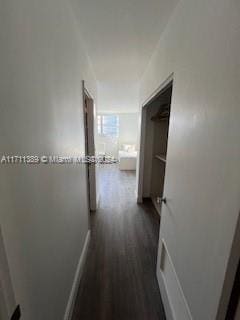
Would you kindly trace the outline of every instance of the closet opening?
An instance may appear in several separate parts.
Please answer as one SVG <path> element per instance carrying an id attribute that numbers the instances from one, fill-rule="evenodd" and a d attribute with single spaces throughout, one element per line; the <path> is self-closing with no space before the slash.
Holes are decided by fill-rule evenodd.
<path id="1" fill-rule="evenodd" d="M 161 203 L 165 201 L 164 196 L 164 184 L 167 159 L 168 136 L 170 119 L 173 82 L 172 78 L 152 99 L 143 106 L 142 113 L 141 133 L 140 152 L 139 178 L 138 193 L 138 202 L 142 202 L 145 198 L 150 198 L 159 214 L 161 213 Z"/>

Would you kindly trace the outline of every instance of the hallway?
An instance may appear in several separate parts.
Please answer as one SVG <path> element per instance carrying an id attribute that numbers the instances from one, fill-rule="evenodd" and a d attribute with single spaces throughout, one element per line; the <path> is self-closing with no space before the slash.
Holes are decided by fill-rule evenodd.
<path id="1" fill-rule="evenodd" d="M 100 188 L 100 209 L 91 216 L 91 240 L 84 272 L 79 289 L 72 320 L 136 320 L 164 320 L 165 317 L 156 277 L 156 262 L 158 241 L 159 217 L 149 201 L 143 205 L 137 205 L 135 195 L 135 172 L 119 171 L 116 165 L 108 165 L 99 168 Z"/>

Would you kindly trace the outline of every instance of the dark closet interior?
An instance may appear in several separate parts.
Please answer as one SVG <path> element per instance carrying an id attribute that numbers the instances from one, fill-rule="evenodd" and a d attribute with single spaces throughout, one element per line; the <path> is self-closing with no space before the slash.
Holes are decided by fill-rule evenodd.
<path id="1" fill-rule="evenodd" d="M 163 193 L 167 155 L 168 136 L 169 126 L 169 121 L 171 108 L 172 88 L 172 82 L 171 82 L 151 101 L 145 106 L 146 110 L 146 127 L 145 134 L 144 167 L 145 167 L 143 181 L 144 197 L 151 198 L 155 207 L 160 215 L 161 205 L 161 198 L 163 197 Z"/>

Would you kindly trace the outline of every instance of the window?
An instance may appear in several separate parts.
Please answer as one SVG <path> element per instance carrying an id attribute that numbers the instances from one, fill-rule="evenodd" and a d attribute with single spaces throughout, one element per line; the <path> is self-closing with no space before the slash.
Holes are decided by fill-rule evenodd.
<path id="1" fill-rule="evenodd" d="M 114 115 L 98 115 L 97 118 L 97 126 L 98 134 L 101 135 L 112 137 L 118 137 L 119 133 L 119 120 L 118 116 Z"/>

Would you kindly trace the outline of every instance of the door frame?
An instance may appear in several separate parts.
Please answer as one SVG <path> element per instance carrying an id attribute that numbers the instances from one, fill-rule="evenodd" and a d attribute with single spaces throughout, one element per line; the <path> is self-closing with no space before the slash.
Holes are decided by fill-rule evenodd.
<path id="1" fill-rule="evenodd" d="M 141 106 L 141 112 L 140 110 L 141 115 L 140 122 L 140 140 L 139 151 L 138 162 L 137 183 L 137 203 L 142 203 L 143 201 L 143 195 L 144 173 L 144 164 L 145 160 L 144 158 L 145 144 L 146 124 L 147 110 L 147 106 L 166 90 L 173 83 L 174 77 L 174 73 L 171 73 L 164 82 L 161 83 L 150 95 L 143 103 Z"/>
<path id="2" fill-rule="evenodd" d="M 85 156 L 95 156 L 94 128 L 95 124 L 94 117 L 95 113 L 94 104 L 94 99 L 86 87 L 84 79 L 82 82 L 83 110 L 84 126 L 85 153 Z M 86 178 L 88 198 L 88 205 L 89 211 L 96 211 L 97 207 L 96 183 L 96 171 L 95 164 L 91 164 L 87 163 L 86 166 Z M 90 119 L 90 126 L 87 124 Z M 90 221 L 89 224 L 90 227 Z"/>
<path id="3" fill-rule="evenodd" d="M 7 253 L 4 241 L 1 225 L 0 226 L 0 263 L 1 267 L 0 274 L 0 317 L 2 317 L 5 319 L 10 319 L 16 307 L 16 301 L 12 283 L 12 279 L 10 274 L 10 270 L 7 255 Z"/>
<path id="4" fill-rule="evenodd" d="M 228 320 L 227 313 L 230 312 L 229 308 L 237 308 L 237 305 L 232 306 L 232 294 L 239 294 L 239 284 L 237 288 L 234 286 L 239 265 L 240 261 L 240 212 L 239 212 L 236 226 L 233 237 L 233 240 L 230 252 L 225 275 L 221 296 L 219 302 L 217 315 L 216 320 Z"/>

